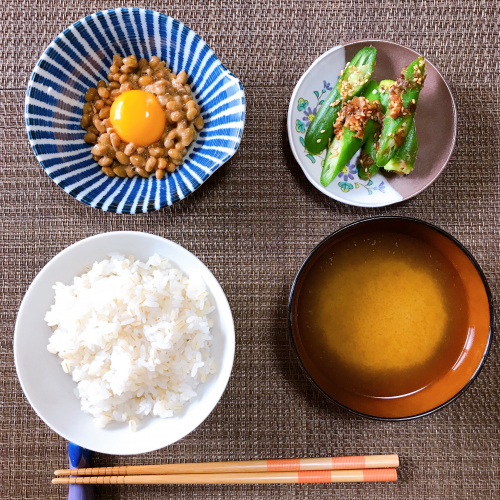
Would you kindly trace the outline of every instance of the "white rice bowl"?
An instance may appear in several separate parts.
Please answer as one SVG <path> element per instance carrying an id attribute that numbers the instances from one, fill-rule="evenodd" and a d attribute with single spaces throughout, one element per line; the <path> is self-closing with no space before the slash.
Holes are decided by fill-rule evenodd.
<path id="1" fill-rule="evenodd" d="M 55 302 L 45 316 L 45 320 L 53 330 L 47 349 L 62 358 L 61 367 L 77 383 L 75 394 L 80 399 L 82 411 L 92 414 L 96 426 L 103 427 L 112 421 L 127 422 L 131 430 L 135 430 L 141 419 L 148 415 L 167 418 L 181 411 L 186 403 L 197 396 L 196 388 L 218 369 L 210 351 L 212 337 L 210 330 L 214 321 L 207 316 L 216 308 L 211 304 L 207 287 L 199 274 L 193 273 L 188 277 L 156 254 L 145 263 L 114 252 L 108 259 L 95 263 L 87 273 L 74 279 L 72 284 L 66 285 L 59 282 L 54 286 Z"/>

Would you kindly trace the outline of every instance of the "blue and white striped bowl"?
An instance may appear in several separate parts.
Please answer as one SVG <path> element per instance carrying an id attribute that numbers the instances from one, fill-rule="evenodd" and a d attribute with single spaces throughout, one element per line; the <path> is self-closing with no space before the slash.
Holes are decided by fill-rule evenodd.
<path id="1" fill-rule="evenodd" d="M 121 213 L 149 212 L 174 203 L 184 198 L 198 187 L 236 152 L 241 140 L 245 116 L 245 95 L 240 81 L 225 68 L 206 43 L 195 33 L 180 22 L 164 14 L 137 8 L 122 8 L 95 13 L 77 22 L 57 36 L 40 58 L 30 78 L 25 101 L 25 121 L 30 142 L 37 158 L 49 176 L 63 189 L 78 200 L 106 211 Z M 189 149 L 182 166 L 161 180 L 154 178 L 110 178 L 104 175 L 91 156 L 91 146 L 82 141 L 85 132 L 80 126 L 85 91 L 102 79 L 106 80 L 114 53 L 149 58 L 154 55 L 165 61 L 174 72 L 186 70 L 195 100 L 200 104 L 205 126 Z"/>

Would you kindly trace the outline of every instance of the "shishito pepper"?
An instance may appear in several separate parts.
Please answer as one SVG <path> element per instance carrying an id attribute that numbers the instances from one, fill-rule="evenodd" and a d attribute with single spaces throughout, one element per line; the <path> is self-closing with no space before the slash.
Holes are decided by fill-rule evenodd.
<path id="1" fill-rule="evenodd" d="M 415 126 L 415 122 L 413 121 L 404 143 L 396 151 L 394 156 L 383 168 L 388 171 L 394 171 L 400 174 L 408 174 L 413 170 L 418 150 L 418 144 Z M 379 132 L 369 137 L 363 146 L 362 150 L 357 162 L 358 174 L 361 179 L 366 180 L 370 178 L 381 168 L 376 164 L 377 149 L 377 145 L 381 129 L 379 129 Z M 392 80 L 384 80 L 379 83 L 380 101 L 384 114 L 386 114 L 389 106 L 389 90 L 395 82 Z"/>
<path id="2" fill-rule="evenodd" d="M 362 180 L 367 180 L 377 173 L 380 168 L 376 162 L 378 140 L 382 126 L 379 126 L 377 131 L 367 139 L 357 160 L 357 165 L 358 175 Z"/>
<path id="3" fill-rule="evenodd" d="M 326 148 L 333 135 L 333 125 L 343 104 L 353 97 L 361 94 L 373 71 L 376 57 L 376 49 L 373 47 L 365 47 L 359 51 L 347 65 L 341 74 L 336 84 L 321 106 L 312 121 L 306 132 L 305 139 L 305 146 L 309 153 L 313 154 L 318 154 Z"/>
<path id="4" fill-rule="evenodd" d="M 400 76 L 391 87 L 389 93 L 389 104 L 388 111 L 385 117 L 383 128 L 379 142 L 379 146 L 377 156 L 377 166 L 385 166 L 395 154 L 398 148 L 402 146 L 410 129 L 413 122 L 416 106 L 425 78 L 425 61 L 423 57 L 419 57 L 406 68 L 404 68 Z"/>
<path id="5" fill-rule="evenodd" d="M 347 164 L 367 139 L 376 133 L 376 128 L 382 119 L 382 109 L 380 103 L 380 95 L 376 81 L 371 81 L 367 86 L 362 97 L 355 97 L 343 107 L 340 112 L 334 127 L 335 137 L 328 150 L 320 179 L 322 186 L 328 186 L 332 181 Z"/>
<path id="6" fill-rule="evenodd" d="M 369 136 L 363 146 L 360 154 L 357 160 L 357 164 L 358 174 L 361 179 L 366 180 L 370 179 L 380 168 L 377 164 L 377 159 L 378 143 L 382 129 L 382 126 L 378 124 L 374 134 Z M 395 82 L 392 80 L 384 80 L 379 83 L 378 88 L 382 110 L 384 117 L 387 113 L 389 103 L 389 90 Z"/>
<path id="7" fill-rule="evenodd" d="M 414 120 L 410 127 L 410 129 L 402 146 L 398 149 L 393 157 L 383 168 L 388 171 L 393 171 L 401 175 L 404 174 L 408 174 L 413 170 L 418 150 L 418 144 Z"/>

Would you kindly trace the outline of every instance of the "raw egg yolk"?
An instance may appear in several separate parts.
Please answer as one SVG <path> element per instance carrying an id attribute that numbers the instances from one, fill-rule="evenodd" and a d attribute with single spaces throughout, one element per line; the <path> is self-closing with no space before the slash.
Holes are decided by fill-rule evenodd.
<path id="1" fill-rule="evenodd" d="M 112 103 L 110 114 L 110 119 L 112 124 L 120 138 L 126 142 L 131 142 L 139 146 L 147 146 L 158 141 L 163 133 L 166 122 L 166 117 L 163 108 L 154 94 L 140 90 L 131 90 L 123 93 Z"/>

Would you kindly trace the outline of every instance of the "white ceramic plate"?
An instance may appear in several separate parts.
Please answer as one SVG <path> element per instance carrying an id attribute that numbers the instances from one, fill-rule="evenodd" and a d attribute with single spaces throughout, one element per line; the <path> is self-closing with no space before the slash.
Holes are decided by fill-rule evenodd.
<path id="1" fill-rule="evenodd" d="M 235 343 L 234 323 L 229 305 L 224 293 L 214 276 L 198 258 L 180 246 L 159 236 L 138 232 L 110 232 L 90 237 L 72 245 L 53 258 L 39 273 L 29 288 L 23 300 L 17 318 L 14 337 L 14 351 L 17 373 L 24 392 L 35 411 L 49 427 L 66 439 L 83 447 L 98 452 L 119 455 L 145 453 L 170 445 L 194 430 L 211 412 L 223 394 L 231 372 L 234 357 Z M 155 253 L 167 258 L 187 275 L 194 271 L 201 273 L 217 309 L 209 316 L 214 320 L 212 352 L 218 366 L 217 373 L 208 377 L 205 384 L 200 384 L 197 389 L 198 396 L 186 404 L 182 412 L 171 418 L 164 419 L 147 417 L 141 421 L 136 432 L 130 432 L 126 423 L 113 423 L 100 430 L 94 425 L 92 416 L 80 411 L 80 402 L 73 391 L 76 386 L 71 377 L 62 370 L 59 357 L 48 352 L 47 346 L 52 330 L 44 321 L 44 316 L 54 301 L 53 285 L 58 281 L 68 284 L 72 282 L 74 276 L 83 274 L 87 266 L 105 258 L 110 251 L 133 255 L 143 261 Z"/>
<path id="2" fill-rule="evenodd" d="M 415 168 L 408 176 L 401 176 L 381 170 L 368 181 L 358 178 L 356 165 L 357 153 L 327 188 L 320 183 L 322 163 L 326 155 L 326 150 L 318 155 L 311 155 L 305 150 L 304 139 L 306 130 L 321 104 L 337 81 L 342 69 L 362 47 L 373 45 L 378 51 L 373 78 L 377 81 L 397 78 L 403 68 L 421 54 L 396 43 L 380 40 L 359 40 L 334 47 L 315 60 L 298 82 L 291 97 L 287 123 L 289 142 L 293 153 L 308 180 L 325 195 L 347 204 L 365 207 L 380 207 L 409 199 L 421 192 L 433 183 L 447 164 L 455 145 L 457 125 L 456 107 L 449 87 L 436 67 L 426 59 L 427 78 L 419 100 L 415 118 L 419 147 Z"/>

